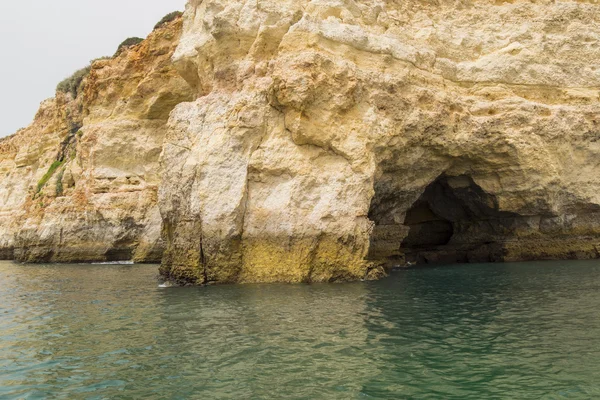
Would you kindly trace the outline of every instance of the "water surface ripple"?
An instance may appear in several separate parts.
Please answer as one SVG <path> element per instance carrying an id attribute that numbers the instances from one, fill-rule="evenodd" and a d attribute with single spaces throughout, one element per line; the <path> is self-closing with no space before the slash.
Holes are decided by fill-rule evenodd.
<path id="1" fill-rule="evenodd" d="M 40 398 L 77 399 L 409 399 L 600 399 L 600 261 L 571 261 L 489 265 L 464 265 L 399 271 L 383 281 L 324 285 L 252 285 L 199 288 L 157 288 L 155 266 L 109 265 L 20 265 L 0 261 L 0 399 Z"/>

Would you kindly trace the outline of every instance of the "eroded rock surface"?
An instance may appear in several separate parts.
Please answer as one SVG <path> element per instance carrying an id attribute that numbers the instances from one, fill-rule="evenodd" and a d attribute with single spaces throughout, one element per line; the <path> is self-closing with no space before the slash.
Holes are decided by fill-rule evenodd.
<path id="1" fill-rule="evenodd" d="M 250 282 L 322 282 L 380 278 L 385 272 L 383 266 L 408 262 L 467 262 L 600 257 L 600 5 L 590 1 L 484 1 L 221 0 L 189 0 L 180 36 L 181 20 L 163 26 L 142 43 L 109 60 L 95 62 L 80 96 L 60 95 L 43 103 L 33 125 L 0 142 L 0 257 L 28 261 L 99 261 L 114 260 L 161 261 L 163 278 L 179 284 Z"/>
<path id="2" fill-rule="evenodd" d="M 58 92 L 56 97 L 43 103 L 31 126 L 0 142 L 0 258 L 31 262 L 115 261 L 119 260 L 160 261 L 164 247 L 161 235 L 161 219 L 157 204 L 157 193 L 160 180 L 158 162 L 166 130 L 165 125 L 171 110 L 177 103 L 192 99 L 190 88 L 172 66 L 171 57 L 179 40 L 182 22 L 180 18 L 157 29 L 141 44 L 123 51 L 116 58 L 94 62 L 78 96 Z"/>
<path id="3" fill-rule="evenodd" d="M 196 93 L 197 101 L 179 104 L 172 113 L 161 161 L 163 175 L 159 198 L 167 247 L 161 271 L 165 278 L 181 283 L 282 281 L 311 282 L 374 278 L 383 274 L 375 262 L 408 255 L 424 263 L 438 260 L 477 261 L 597 257 L 600 240 L 600 5 L 584 1 L 416 1 L 288 0 L 278 1 L 190 0 L 185 13 L 184 32 L 174 57 L 176 67 Z M 451 230 L 436 229 L 445 239 L 428 244 L 411 233 L 427 220 L 444 220 Z M 432 215 L 411 220 L 406 214 L 423 202 Z"/>

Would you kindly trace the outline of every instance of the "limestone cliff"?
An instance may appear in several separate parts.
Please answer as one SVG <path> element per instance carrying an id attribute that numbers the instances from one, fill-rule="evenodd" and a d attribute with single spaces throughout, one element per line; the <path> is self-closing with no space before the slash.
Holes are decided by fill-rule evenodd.
<path id="1" fill-rule="evenodd" d="M 160 233 L 161 220 L 156 201 L 159 181 L 158 162 L 165 133 L 165 125 L 171 109 L 179 102 L 192 99 L 190 88 L 173 68 L 171 58 L 181 34 L 181 18 L 157 28 L 142 44 L 125 49 L 113 58 L 94 62 L 79 91 L 72 94 L 57 92 L 56 98 L 43 102 L 33 124 L 0 142 L 0 258 L 31 262 L 111 261 L 116 260 L 160 261 L 164 245 Z"/>
<path id="2" fill-rule="evenodd" d="M 60 95 L 44 103 L 32 125 L 0 143 L 0 257 L 26 261 L 159 260 L 163 251 L 161 273 L 165 279 L 182 284 L 246 282 L 321 282 L 379 278 L 389 265 L 405 263 L 466 262 L 600 257 L 600 5 L 590 1 L 458 0 L 424 1 L 358 0 L 188 0 L 180 38 L 180 19 L 157 30 L 145 41 L 112 59 L 94 63 L 80 96 Z"/>
<path id="3" fill-rule="evenodd" d="M 161 161 L 163 176 L 158 196 L 167 248 L 161 269 L 164 278 L 181 283 L 282 281 L 307 282 L 361 279 L 382 276 L 380 261 L 392 258 L 423 262 L 450 261 L 488 261 L 598 257 L 600 241 L 600 5 L 590 1 L 530 1 L 460 0 L 422 1 L 342 0 L 190 0 L 186 9 L 183 35 L 173 58 L 177 68 L 195 92 L 197 101 L 179 104 L 171 114 Z"/>

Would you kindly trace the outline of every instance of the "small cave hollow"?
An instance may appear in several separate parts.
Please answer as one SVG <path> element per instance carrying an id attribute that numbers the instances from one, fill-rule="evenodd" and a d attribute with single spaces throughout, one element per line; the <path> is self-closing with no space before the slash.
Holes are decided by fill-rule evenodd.
<path id="1" fill-rule="evenodd" d="M 425 191 L 409 208 L 401 226 L 390 224 L 389 212 L 399 214 L 398 203 L 391 192 L 381 197 L 372 206 L 370 217 L 376 224 L 372 241 L 372 249 L 388 249 L 387 253 L 379 251 L 373 258 L 381 258 L 382 253 L 388 261 L 402 259 L 411 264 L 438 264 L 484 262 L 499 262 L 504 260 L 504 243 L 514 237 L 516 231 L 523 222 L 523 218 L 518 214 L 500 211 L 496 197 L 486 192 L 468 175 L 450 176 L 443 174 L 426 187 Z"/>

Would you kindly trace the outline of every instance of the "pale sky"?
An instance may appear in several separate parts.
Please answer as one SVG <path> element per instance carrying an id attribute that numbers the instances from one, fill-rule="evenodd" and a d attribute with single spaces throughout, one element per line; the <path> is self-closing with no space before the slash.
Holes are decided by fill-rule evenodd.
<path id="1" fill-rule="evenodd" d="M 86 66 L 90 60 L 103 56 L 112 56 L 121 42 L 131 36 L 146 37 L 161 18 L 169 12 L 184 9 L 186 0 L 0 0 L 0 115 L 0 137 L 6 136 L 27 125 L 32 121 L 41 101 L 54 96 L 55 87 L 60 81 L 69 76 L 76 70 Z"/>

